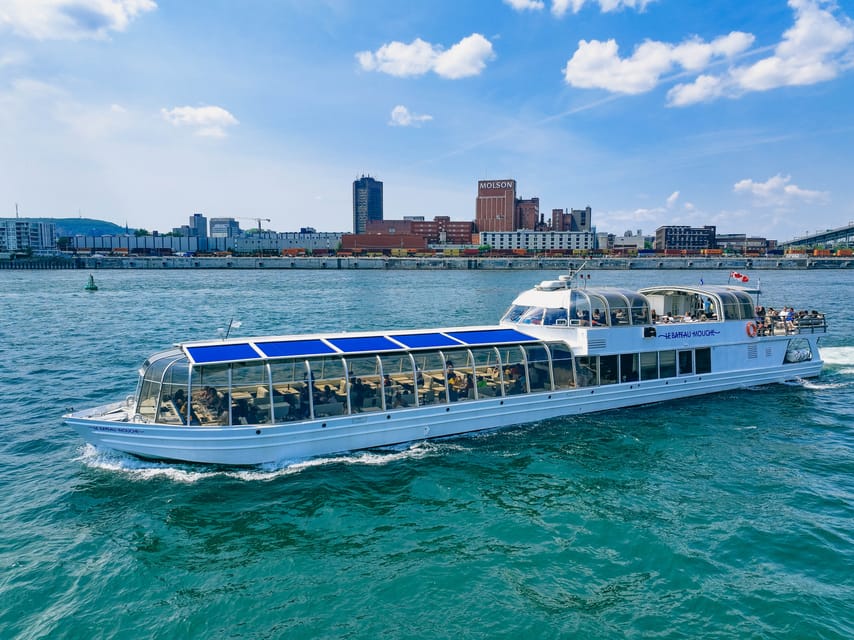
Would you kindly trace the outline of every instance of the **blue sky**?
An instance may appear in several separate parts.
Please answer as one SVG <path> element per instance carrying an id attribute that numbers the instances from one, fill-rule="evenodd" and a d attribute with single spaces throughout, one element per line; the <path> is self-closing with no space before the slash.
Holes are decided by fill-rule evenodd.
<path id="1" fill-rule="evenodd" d="M 328 0 L 182 2 L 161 0 L 0 0 L 0 216 L 12 216 L 17 202 L 22 216 L 86 216 L 167 232 L 193 214 L 271 218 L 270 227 L 284 232 L 308 225 L 327 232 L 352 229 L 352 181 L 364 172 L 384 181 L 386 218 L 418 215 L 473 219 L 478 179 L 516 178 L 520 197 L 539 196 L 541 209 L 592 207 L 596 229 L 617 233 L 640 229 L 649 234 L 662 224 L 716 224 L 720 233 L 745 232 L 783 240 L 854 221 L 854 4 L 809 0 L 719 1 L 649 0 L 516 0 L 411 2 Z"/>

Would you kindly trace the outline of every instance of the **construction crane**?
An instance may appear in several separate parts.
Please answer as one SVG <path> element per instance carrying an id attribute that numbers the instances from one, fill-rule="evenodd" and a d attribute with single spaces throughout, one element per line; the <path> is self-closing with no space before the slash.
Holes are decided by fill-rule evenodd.
<path id="1" fill-rule="evenodd" d="M 232 216 L 236 219 L 247 220 L 252 220 L 257 222 L 257 228 L 259 232 L 262 231 L 261 222 L 263 221 L 270 222 L 270 219 L 263 218 L 257 217 L 250 217 Z"/>

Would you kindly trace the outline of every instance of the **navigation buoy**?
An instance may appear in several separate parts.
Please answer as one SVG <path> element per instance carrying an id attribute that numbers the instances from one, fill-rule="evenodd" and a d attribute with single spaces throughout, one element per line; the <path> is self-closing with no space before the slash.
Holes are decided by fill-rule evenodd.
<path id="1" fill-rule="evenodd" d="M 97 285 L 95 284 L 93 275 L 90 274 L 88 280 L 88 281 L 84 289 L 88 291 L 97 291 L 98 289 Z"/>

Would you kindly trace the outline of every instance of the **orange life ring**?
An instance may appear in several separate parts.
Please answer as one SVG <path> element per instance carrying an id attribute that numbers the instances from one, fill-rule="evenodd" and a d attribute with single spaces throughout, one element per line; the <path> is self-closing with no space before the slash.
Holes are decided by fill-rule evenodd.
<path id="1" fill-rule="evenodd" d="M 746 332 L 749 337 L 753 338 L 757 336 L 757 327 L 756 323 L 752 322 L 748 322 L 746 326 Z"/>

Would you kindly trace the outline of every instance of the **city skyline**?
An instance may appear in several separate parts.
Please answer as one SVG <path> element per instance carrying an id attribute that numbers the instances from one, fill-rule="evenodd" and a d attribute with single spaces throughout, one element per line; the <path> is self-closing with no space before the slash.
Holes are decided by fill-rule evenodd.
<path id="1" fill-rule="evenodd" d="M 22 217 L 92 217 L 140 228 L 169 229 L 196 210 L 210 217 L 270 217 L 272 228 L 341 231 L 352 227 L 352 182 L 364 173 L 383 180 L 385 217 L 447 215 L 456 220 L 474 219 L 478 180 L 514 176 L 520 198 L 539 197 L 544 210 L 592 205 L 598 229 L 612 232 L 680 224 L 787 239 L 854 220 L 854 186 L 848 177 L 854 133 L 849 106 L 853 102 L 854 30 L 850 6 L 810 0 L 777 1 L 749 7 L 731 0 L 695 6 L 661 0 L 495 0 L 491 2 L 414 4 L 345 2 L 250 4 L 248 11 L 213 4 L 200 11 L 191 5 L 145 0 L 78 0 L 73 6 L 47 0 L 6 0 L 0 10 L 0 134 L 6 143 L 0 166 L 0 204 L 12 218 L 16 201 Z"/>

